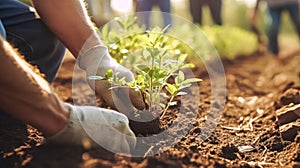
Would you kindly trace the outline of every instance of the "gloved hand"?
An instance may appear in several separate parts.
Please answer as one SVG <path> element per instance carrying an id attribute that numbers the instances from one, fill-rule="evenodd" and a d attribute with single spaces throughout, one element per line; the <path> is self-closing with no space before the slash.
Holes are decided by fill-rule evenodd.
<path id="1" fill-rule="evenodd" d="M 108 69 L 112 69 L 114 74 L 115 74 L 120 78 L 125 77 L 125 81 L 131 81 L 135 79 L 131 71 L 119 64 L 109 55 L 107 47 L 102 45 L 98 45 L 91 48 L 81 55 L 79 57 L 79 65 L 82 69 L 86 70 L 87 77 L 92 76 L 100 76 L 104 77 Z M 87 79 L 89 84 L 101 98 L 103 98 L 106 103 L 111 107 L 115 109 L 128 116 L 130 112 L 135 107 L 139 109 L 144 109 L 145 105 L 141 93 L 137 92 L 132 89 L 124 88 L 125 87 L 110 89 L 111 85 L 108 81 L 104 80 L 95 80 L 97 81 Z"/>
<path id="2" fill-rule="evenodd" d="M 134 148 L 136 144 L 136 138 L 134 134 L 129 127 L 128 120 L 126 116 L 122 114 L 112 110 L 99 108 L 91 106 L 75 106 L 65 103 L 65 106 L 69 109 L 70 113 L 70 118 L 68 123 L 65 128 L 55 135 L 50 137 L 46 138 L 43 143 L 50 143 L 67 144 L 82 145 L 84 139 L 91 140 L 92 147 L 102 146 L 104 148 L 112 152 L 119 153 L 130 153 L 130 149 Z"/>

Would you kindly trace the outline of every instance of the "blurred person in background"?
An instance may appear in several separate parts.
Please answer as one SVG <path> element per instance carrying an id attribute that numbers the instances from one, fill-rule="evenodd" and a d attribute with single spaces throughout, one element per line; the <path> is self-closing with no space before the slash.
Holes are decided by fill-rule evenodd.
<path id="1" fill-rule="evenodd" d="M 145 24 L 147 29 L 151 28 L 150 27 L 150 15 L 149 11 L 151 11 L 154 6 L 157 5 L 162 13 L 163 18 L 164 26 L 165 27 L 169 25 L 172 25 L 172 19 L 170 14 L 168 13 L 171 13 L 171 4 L 170 0 L 135 0 L 136 6 L 136 12 L 145 12 L 147 13 L 143 13 L 140 15 L 142 20 L 141 19 L 142 24 Z M 146 12 L 147 10 L 148 12 Z M 167 14 L 164 14 L 165 13 Z"/>
<path id="2" fill-rule="evenodd" d="M 113 19 L 114 15 L 113 8 L 112 10 L 111 4 L 111 0 L 86 0 L 88 7 L 90 14 L 91 12 L 93 22 L 99 27 L 102 26 L 112 19 Z"/>
<path id="3" fill-rule="evenodd" d="M 32 0 L 34 8 L 15 0 L 0 0 L 0 55 L 1 59 L 0 66 L 0 118 L 10 116 L 25 123 L 33 126 L 43 133 L 46 138 L 46 142 L 80 145 L 84 139 L 89 139 L 96 146 L 101 145 L 107 149 L 111 149 L 115 152 L 123 152 L 127 153 L 135 146 L 136 140 L 135 136 L 129 127 L 127 118 L 125 115 L 112 110 L 90 106 L 76 106 L 65 103 L 52 91 L 49 83 L 53 82 L 67 48 L 78 61 L 79 67 L 85 71 L 87 77 L 93 75 L 104 76 L 107 69 L 112 69 L 115 74 L 129 81 L 134 79 L 132 72 L 126 68 L 114 61 L 108 52 L 107 47 L 103 45 L 88 15 L 83 0 Z M 137 102 L 144 107 L 144 103 L 140 94 L 134 92 L 130 95 L 117 95 L 122 93 L 114 93 L 109 89 L 111 86 L 108 81 L 95 81 L 87 80 L 91 88 L 110 106 L 128 115 L 130 111 Z M 18 51 L 14 50 L 14 46 Z"/>
<path id="4" fill-rule="evenodd" d="M 203 23 L 202 24 L 203 7 L 207 5 L 208 6 L 213 20 L 215 24 L 220 25 L 222 25 L 222 15 L 221 17 L 222 11 L 222 0 L 190 0 L 190 10 L 193 20 L 194 23 L 198 23 L 202 25 Z"/>
<path id="5" fill-rule="evenodd" d="M 279 35 L 280 24 L 281 20 L 282 12 L 287 11 L 288 11 L 290 17 L 294 25 L 299 38 L 300 38 L 300 30 L 299 5 L 299 1 L 297 0 L 266 0 L 268 8 L 269 18 L 270 19 L 268 22 L 267 29 L 268 45 L 268 49 L 274 56 L 278 56 L 279 52 L 278 33 Z M 259 5 L 262 0 L 257 0 L 251 20 L 251 25 L 255 25 L 257 21 Z"/>

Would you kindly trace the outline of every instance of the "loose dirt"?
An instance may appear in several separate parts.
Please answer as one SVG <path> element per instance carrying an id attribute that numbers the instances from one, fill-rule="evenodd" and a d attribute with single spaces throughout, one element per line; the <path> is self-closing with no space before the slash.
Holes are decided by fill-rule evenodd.
<path id="1" fill-rule="evenodd" d="M 171 131 L 174 135 L 185 134 L 171 147 L 166 149 L 158 148 L 162 141 L 154 143 L 139 141 L 137 147 L 142 144 L 147 144 L 149 148 L 145 151 L 139 151 L 147 157 L 129 157 L 111 153 L 103 149 L 86 149 L 82 147 L 49 145 L 40 145 L 42 135 L 35 129 L 17 122 L 9 117 L 2 117 L 0 131 L 0 167 L 92 167 L 224 167 L 300 167 L 300 161 L 300 123 L 300 52 L 296 51 L 277 58 L 263 54 L 257 54 L 232 60 L 224 60 L 227 83 L 227 93 L 225 109 L 211 136 L 202 142 L 200 136 L 203 130 L 203 123 L 208 119 L 207 115 L 211 106 L 218 106 L 218 103 L 211 103 L 211 90 L 210 81 L 205 71 L 196 69 L 196 75 L 203 79 L 198 90 L 200 95 L 198 108 L 188 106 L 183 108 L 183 117 L 177 112 L 178 108 L 170 108 L 162 125 L 168 130 L 170 125 L 175 124 Z M 85 94 L 72 94 L 72 77 L 74 65 L 74 60 L 66 58 L 53 85 L 54 89 L 63 100 L 72 103 L 85 105 L 92 101 L 93 96 L 81 97 Z M 88 88 L 83 85 L 85 81 L 80 79 L 74 79 L 79 86 L 75 92 L 90 92 Z M 151 132 L 146 133 L 140 132 L 135 128 L 133 128 L 139 137 L 152 135 Z M 196 118 L 189 118 L 191 113 L 196 111 Z M 175 122 L 190 124 L 189 127 L 185 127 Z M 190 96 L 184 98 L 192 101 L 194 97 Z M 193 89 L 189 89 L 188 94 L 193 95 Z M 106 104 L 99 103 L 103 108 Z M 136 122 L 130 126 L 135 127 Z M 175 119 L 180 117 L 180 121 Z"/>

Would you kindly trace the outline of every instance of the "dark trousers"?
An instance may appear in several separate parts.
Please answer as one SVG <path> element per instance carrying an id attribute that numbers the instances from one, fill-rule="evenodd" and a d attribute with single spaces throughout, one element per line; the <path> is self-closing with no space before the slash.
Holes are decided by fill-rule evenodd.
<path id="1" fill-rule="evenodd" d="M 209 7 L 212 18 L 215 24 L 221 25 L 222 23 L 221 13 L 222 11 L 222 0 L 190 0 L 190 10 L 193 20 L 194 23 L 197 23 L 202 24 L 202 8 L 206 5 Z"/>
<path id="2" fill-rule="evenodd" d="M 49 83 L 53 81 L 60 66 L 63 57 L 65 52 L 65 47 L 36 15 L 34 9 L 26 5 L 15 0 L 0 0 L 0 31 L 1 35 L 24 55 L 26 60 L 33 65 L 36 65 L 42 73 L 44 73 Z"/>
<path id="3" fill-rule="evenodd" d="M 291 5 L 286 5 L 278 7 L 272 7 L 269 8 L 270 22 L 269 22 L 267 34 L 268 38 L 268 47 L 269 51 L 276 55 L 279 53 L 278 38 L 279 31 L 281 19 L 281 15 L 284 10 L 287 10 L 298 34 L 298 37 L 300 37 L 300 24 L 299 11 L 298 4 L 289 4 Z"/>
<path id="4" fill-rule="evenodd" d="M 164 22 L 164 26 L 171 25 L 172 23 L 172 19 L 170 14 L 169 14 L 171 11 L 171 7 L 170 0 L 137 0 L 137 4 L 136 11 L 139 12 L 145 12 L 138 15 L 142 20 L 143 24 L 145 24 L 147 29 L 151 27 L 150 23 L 149 22 L 151 12 L 150 14 L 150 12 L 152 9 L 154 5 L 158 5 L 160 9 L 161 12 L 163 12 L 162 14 Z"/>

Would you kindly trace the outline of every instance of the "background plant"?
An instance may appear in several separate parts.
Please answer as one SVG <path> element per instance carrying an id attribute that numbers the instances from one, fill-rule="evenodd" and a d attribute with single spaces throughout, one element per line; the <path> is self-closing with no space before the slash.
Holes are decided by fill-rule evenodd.
<path id="1" fill-rule="evenodd" d="M 199 37 L 199 35 L 195 34 L 195 27 L 188 24 L 183 25 L 170 30 L 172 34 L 178 34 L 179 38 L 190 43 L 188 44 L 194 46 L 194 52 L 190 47 L 182 46 L 181 50 L 191 55 L 195 55 L 195 51 L 201 55 L 201 57 L 209 57 L 212 52 L 210 46 L 208 46 L 207 41 L 209 41 L 214 47 L 218 52 L 221 58 L 231 59 L 235 59 L 237 57 L 242 56 L 246 56 L 250 55 L 254 53 L 258 50 L 258 45 L 259 47 L 257 36 L 253 33 L 249 31 L 237 27 L 229 26 L 220 26 L 216 25 L 212 26 L 197 26 L 204 33 L 205 37 Z M 181 33 L 186 32 L 188 33 Z"/>

